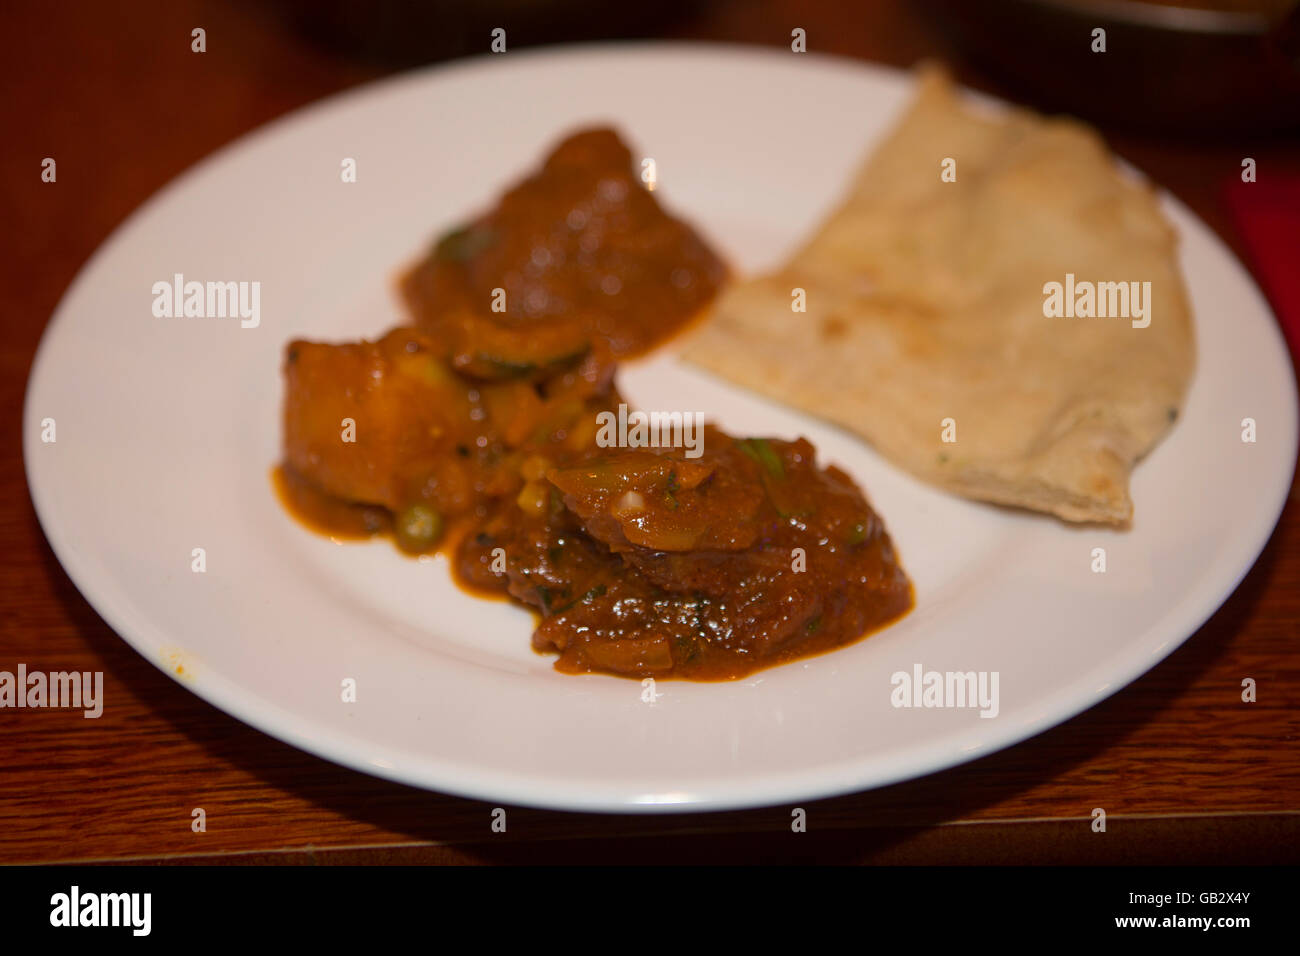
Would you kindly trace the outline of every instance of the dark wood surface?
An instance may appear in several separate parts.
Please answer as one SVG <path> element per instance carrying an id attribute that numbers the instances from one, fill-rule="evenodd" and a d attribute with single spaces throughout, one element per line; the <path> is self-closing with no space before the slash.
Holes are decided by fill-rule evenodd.
<path id="1" fill-rule="evenodd" d="M 1020 746 L 940 774 L 881 790 L 809 804 L 809 833 L 791 834 L 789 808 L 665 817 L 607 816 L 511 809 L 507 834 L 492 835 L 488 805 L 402 787 L 346 770 L 280 744 L 204 703 L 143 660 L 109 629 L 77 591 L 49 550 L 33 512 L 21 464 L 21 404 L 31 361 L 46 320 L 78 269 L 121 220 L 164 183 L 219 146 L 287 110 L 387 72 L 325 51 L 254 5 L 185 1 L 75 7 L 23 1 L 0 12 L 8 48 L 0 100 L 5 142 L 0 190 L 7 249 L 0 266 L 6 300 L 0 344 L 0 408 L 5 450 L 0 468 L 0 669 L 103 670 L 110 709 L 92 725 L 77 712 L 0 710 L 0 862 L 104 861 L 411 862 L 721 861 L 946 862 L 1294 862 L 1300 842 L 1300 688 L 1295 641 L 1300 633 L 1300 515 L 1296 487 L 1273 539 L 1236 593 L 1205 627 L 1150 673 L 1092 710 Z M 794 25 L 807 29 L 811 48 L 900 65 L 945 52 L 930 25 L 903 3 L 838 6 L 831 3 L 725 2 L 696 10 L 661 35 L 784 45 Z M 1185 201 L 1239 251 L 1221 195 L 1244 155 L 1300 170 L 1296 141 L 1178 142 L 1107 130 L 1112 146 Z M 190 54 L 189 31 L 207 28 L 209 53 Z M 40 160 L 57 157 L 58 184 L 39 182 Z M 1258 703 L 1240 702 L 1240 681 L 1258 680 Z M 1107 809 L 1107 833 L 1091 832 L 1092 808 Z M 1002 92 L 959 63 L 958 76 L 974 85 Z M 194 806 L 207 811 L 207 832 L 190 831 Z"/>

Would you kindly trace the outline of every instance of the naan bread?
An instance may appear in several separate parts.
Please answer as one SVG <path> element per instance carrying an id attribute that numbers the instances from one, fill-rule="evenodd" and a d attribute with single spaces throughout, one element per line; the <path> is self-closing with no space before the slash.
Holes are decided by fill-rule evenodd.
<path id="1" fill-rule="evenodd" d="M 938 486 L 972 498 L 1052 513 L 1068 521 L 1126 524 L 1133 514 L 1127 486 L 1130 470 L 1176 420 L 1194 365 L 1194 342 L 1187 294 L 1176 261 L 1177 238 L 1149 187 L 1122 175 L 1098 135 L 1080 123 L 1023 112 L 987 114 L 963 103 L 945 74 L 923 71 L 917 101 L 860 172 L 846 201 L 782 270 L 732 287 L 717 303 L 712 317 L 686 344 L 686 358 L 741 385 L 841 424 L 863 436 L 892 461 Z M 1045 283 L 1065 283 L 1067 272 L 1081 282 L 1150 282 L 1149 327 L 1136 328 L 1128 317 L 1045 317 Z M 940 181 L 944 159 L 956 160 L 956 182 Z M 792 311 L 794 289 L 806 294 L 806 312 Z"/>

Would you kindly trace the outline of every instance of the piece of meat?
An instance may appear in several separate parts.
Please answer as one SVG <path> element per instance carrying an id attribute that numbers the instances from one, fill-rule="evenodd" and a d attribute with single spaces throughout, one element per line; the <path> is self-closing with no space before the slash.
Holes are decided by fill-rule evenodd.
<path id="1" fill-rule="evenodd" d="M 668 214 L 642 181 L 640 164 L 612 130 L 603 128 L 580 131 L 558 144 L 541 168 L 506 192 L 496 207 L 446 235 L 402 279 L 402 293 L 418 327 L 433 335 L 456 370 L 485 379 L 546 376 L 552 367 L 594 347 L 618 359 L 643 352 L 670 335 L 707 306 L 726 277 L 725 265 L 687 224 Z"/>
<path id="2" fill-rule="evenodd" d="M 550 470 L 547 477 L 564 495 L 565 504 L 580 518 L 589 533 L 618 553 L 640 550 L 675 552 L 736 551 L 749 547 L 763 530 L 756 520 L 766 501 L 759 465 L 738 449 L 737 442 L 714 427 L 705 427 L 700 444 L 701 457 L 689 458 L 683 448 L 636 448 L 597 452 L 568 468 Z"/>

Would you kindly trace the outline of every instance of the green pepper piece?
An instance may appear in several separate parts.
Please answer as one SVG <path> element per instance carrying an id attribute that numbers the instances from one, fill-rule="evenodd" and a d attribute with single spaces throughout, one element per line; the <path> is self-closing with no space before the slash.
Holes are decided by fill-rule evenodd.
<path id="1" fill-rule="evenodd" d="M 494 231 L 485 227 L 468 225 L 453 230 L 440 238 L 435 245 L 433 255 L 435 259 L 444 261 L 465 262 L 477 255 L 493 244 L 496 238 Z"/>
<path id="2" fill-rule="evenodd" d="M 765 468 L 768 473 L 776 478 L 784 478 L 784 469 L 782 461 L 766 439 L 760 438 L 743 439 L 738 444 L 742 451 Z"/>

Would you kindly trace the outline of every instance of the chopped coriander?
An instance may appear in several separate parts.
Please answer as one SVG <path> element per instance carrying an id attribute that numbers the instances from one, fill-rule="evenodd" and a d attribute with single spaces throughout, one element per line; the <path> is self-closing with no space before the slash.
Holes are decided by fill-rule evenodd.
<path id="1" fill-rule="evenodd" d="M 770 475 L 776 478 L 784 478 L 784 468 L 781 460 L 766 439 L 760 438 L 751 438 L 738 441 L 739 446 L 744 453 L 763 466 Z"/>

